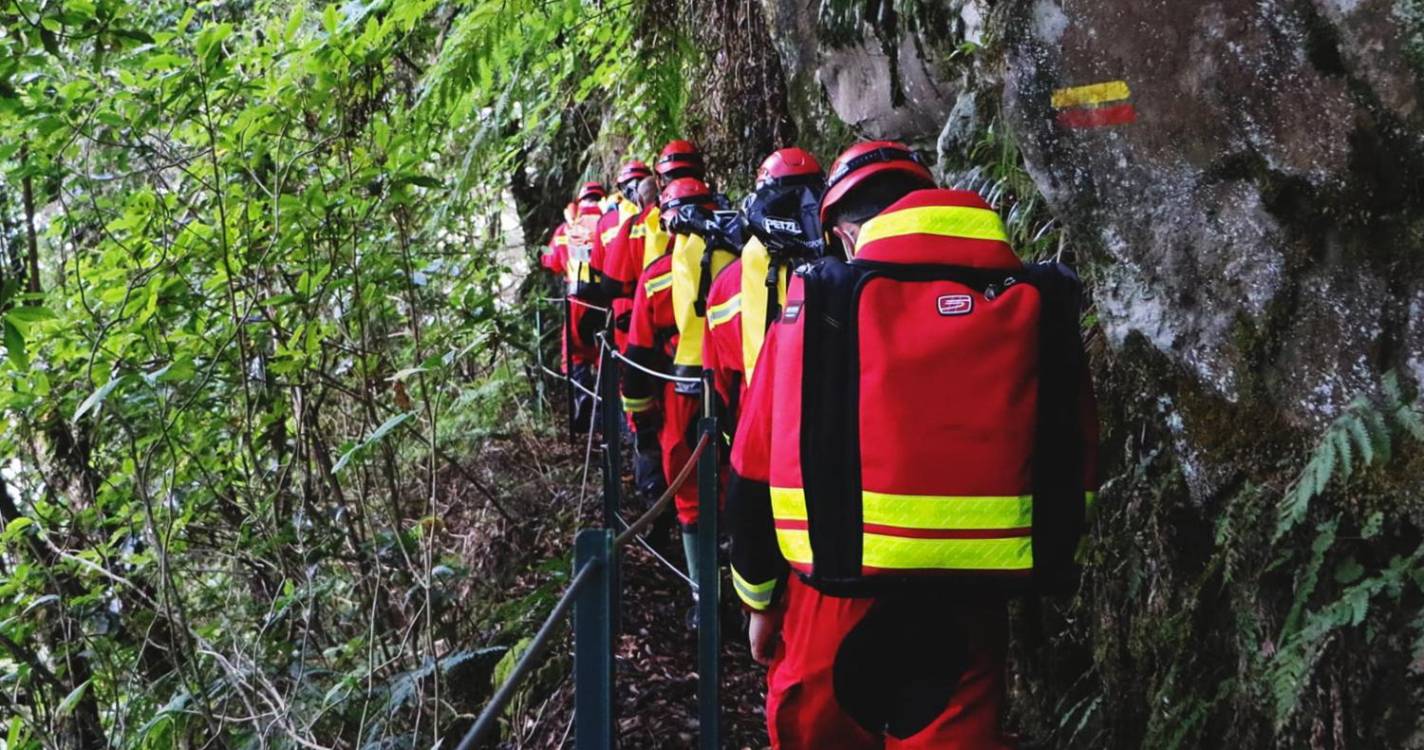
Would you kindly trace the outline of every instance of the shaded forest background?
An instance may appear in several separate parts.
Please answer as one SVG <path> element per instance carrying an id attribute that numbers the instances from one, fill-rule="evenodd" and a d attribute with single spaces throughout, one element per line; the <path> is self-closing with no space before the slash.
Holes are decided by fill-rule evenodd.
<path id="1" fill-rule="evenodd" d="M 451 747 L 565 581 L 582 479 L 535 384 L 535 321 L 542 289 L 528 268 L 576 184 L 682 135 L 705 146 L 719 187 L 737 195 L 770 149 L 799 142 L 826 159 L 859 136 L 902 136 L 933 156 L 943 180 L 993 195 L 1024 255 L 1073 257 L 1098 302 L 1084 317 L 1104 409 L 1106 481 L 1078 595 L 1023 605 L 1015 616 L 1014 726 L 1042 747 L 1424 747 L 1423 427 L 1416 392 L 1424 361 L 1420 178 L 1420 10 L 1410 1 L 1340 19 L 1308 2 L 1280 3 L 1242 53 L 1277 87 L 1319 74 L 1318 95 L 1354 130 L 1293 136 L 1301 109 L 1245 99 L 1221 104 L 1268 135 L 1205 141 L 1216 125 L 1182 116 L 1179 132 L 1136 143 L 1053 132 L 1048 93 L 1077 63 L 1058 16 L 1086 28 L 1132 4 L 1143 18 L 1183 3 L 663 0 L 211 0 L 6 0 L 0 4 L 0 295 L 5 359 L 0 365 L 0 742 L 8 748 Z M 567 660 L 556 659 L 514 706 L 504 738 L 513 747 L 545 743 L 539 714 Z M 1158 153 L 1199 139 L 1204 163 L 1181 193 L 1152 193 L 1186 170 L 1152 165 Z M 1241 37 L 1261 4 L 1226 1 L 1193 27 Z M 1357 38 L 1402 40 L 1380 63 L 1351 51 Z M 1340 331 L 1327 322 L 1370 318 L 1351 306 L 1375 302 L 1375 325 Z M 1137 96 L 1145 121 L 1173 105 Z M 1346 308 L 1305 307 L 1321 297 Z"/>

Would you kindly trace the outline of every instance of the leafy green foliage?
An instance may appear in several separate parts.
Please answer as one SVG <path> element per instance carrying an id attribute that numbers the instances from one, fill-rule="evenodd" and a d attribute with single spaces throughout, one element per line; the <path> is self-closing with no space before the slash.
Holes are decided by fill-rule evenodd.
<path id="1" fill-rule="evenodd" d="M 514 515 L 507 489 L 461 464 L 499 435 L 514 441 L 528 428 L 523 350 L 533 334 L 519 290 L 531 255 L 508 194 L 580 112 L 601 111 L 603 127 L 635 135 L 625 146 L 645 150 L 677 126 L 684 93 L 666 71 L 633 55 L 646 4 L 527 0 L 253 0 L 239 3 L 111 0 L 12 0 L 0 14 L 0 318 L 5 356 L 0 363 L 0 563 L 0 663 L 26 704 L 8 722 L 6 747 L 157 747 L 221 745 L 430 746 L 478 694 L 452 694 L 449 674 L 468 667 L 479 604 L 471 595 L 495 586 L 447 550 L 480 533 L 446 524 Z M 450 475 L 479 490 L 469 497 L 452 495 Z M 557 155 L 578 169 L 582 155 Z"/>

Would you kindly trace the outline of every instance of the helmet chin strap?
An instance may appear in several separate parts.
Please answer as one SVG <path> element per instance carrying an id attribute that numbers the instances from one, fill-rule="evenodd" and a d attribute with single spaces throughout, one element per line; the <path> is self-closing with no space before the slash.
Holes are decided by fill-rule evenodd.
<path id="1" fill-rule="evenodd" d="M 828 232 L 828 244 L 832 243 L 839 246 L 846 260 L 850 260 L 854 258 L 856 250 L 856 242 L 858 231 L 850 233 L 838 226 L 833 226 Z"/>

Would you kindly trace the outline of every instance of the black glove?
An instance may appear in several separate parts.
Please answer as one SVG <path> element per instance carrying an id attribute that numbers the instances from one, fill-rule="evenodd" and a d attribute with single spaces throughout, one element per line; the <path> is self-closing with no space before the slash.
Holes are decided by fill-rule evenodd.
<path id="1" fill-rule="evenodd" d="M 660 445 L 658 437 L 662 422 L 661 415 L 652 411 L 634 412 L 632 418 L 635 435 L 635 447 L 639 454 L 647 453 L 660 454 Z"/>
<path id="2" fill-rule="evenodd" d="M 660 497 L 666 489 L 666 482 L 663 470 L 660 450 L 655 449 L 650 452 L 638 451 L 635 456 L 634 471 L 636 487 L 640 496 L 650 502 Z"/>

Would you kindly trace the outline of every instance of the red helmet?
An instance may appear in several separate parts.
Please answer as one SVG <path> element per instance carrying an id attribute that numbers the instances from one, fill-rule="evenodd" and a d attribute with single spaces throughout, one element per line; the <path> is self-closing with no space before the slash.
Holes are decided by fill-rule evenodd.
<path id="1" fill-rule="evenodd" d="M 902 143 L 887 141 L 870 141 L 854 145 L 842 153 L 832 164 L 827 183 L 827 190 L 821 202 L 820 215 L 822 223 L 826 223 L 831 208 L 840 201 L 855 187 L 872 175 L 892 171 L 903 173 L 906 178 L 923 182 L 927 188 L 934 185 L 933 176 L 917 155 Z"/>
<path id="2" fill-rule="evenodd" d="M 704 172 L 703 156 L 694 144 L 685 140 L 669 141 L 660 154 L 655 167 L 658 175 L 666 180 L 673 180 L 684 177 L 701 177 Z"/>
<path id="3" fill-rule="evenodd" d="M 652 172 L 644 162 L 637 160 L 631 160 L 622 165 L 615 181 L 615 185 L 622 185 L 630 181 L 639 180 L 652 176 Z"/>
<path id="4" fill-rule="evenodd" d="M 606 197 L 606 191 L 600 183 L 596 182 L 586 182 L 579 191 L 578 199 L 580 202 L 587 201 L 598 200 Z"/>
<path id="5" fill-rule="evenodd" d="M 820 164 L 810 152 L 797 147 L 790 147 L 776 150 L 762 162 L 756 174 L 755 188 L 759 189 L 768 185 L 779 184 L 791 178 L 801 178 L 812 177 L 820 179 L 824 177 Z"/>
<path id="6" fill-rule="evenodd" d="M 682 177 L 673 180 L 664 188 L 660 196 L 659 205 L 662 212 L 671 213 L 681 206 L 690 205 L 699 205 L 710 208 L 715 207 L 712 192 L 703 181 L 694 177 Z"/>

